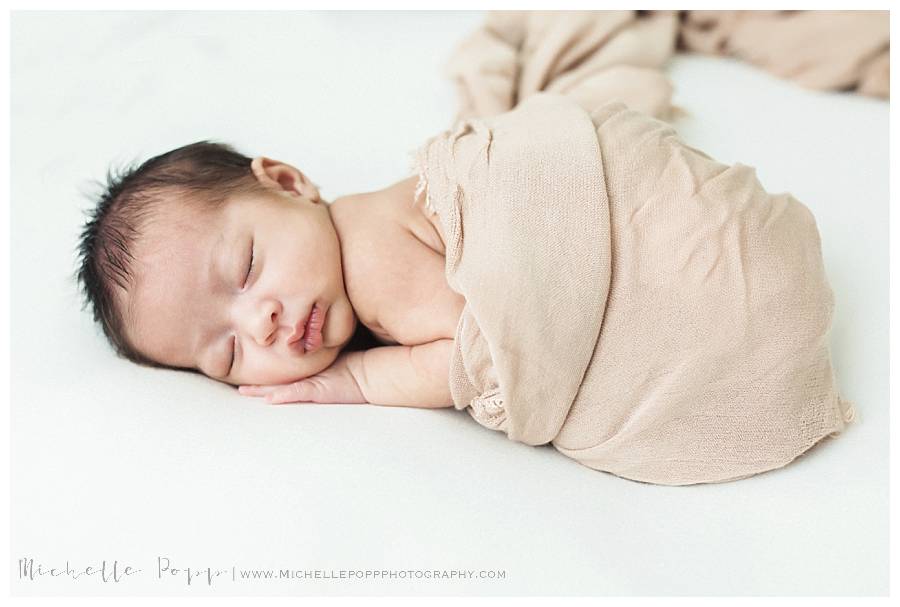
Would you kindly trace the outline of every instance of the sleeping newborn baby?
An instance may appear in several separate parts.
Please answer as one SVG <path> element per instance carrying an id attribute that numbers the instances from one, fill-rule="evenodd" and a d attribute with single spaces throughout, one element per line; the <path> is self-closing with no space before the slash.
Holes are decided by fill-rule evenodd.
<path id="1" fill-rule="evenodd" d="M 809 208 L 788 193 L 768 193 L 749 165 L 725 165 L 680 140 L 672 126 L 614 101 L 588 110 L 566 96 L 544 92 L 529 95 L 508 113 L 462 120 L 417 148 L 411 177 L 378 191 L 323 201 L 316 186 L 297 168 L 263 157 L 249 159 L 224 146 L 202 141 L 152 159 L 110 185 L 83 234 L 81 278 L 96 316 L 119 353 L 138 363 L 196 371 L 272 402 L 368 403 L 464 409 L 481 425 L 527 445 L 552 444 L 560 453 L 584 465 L 638 481 L 675 485 L 734 480 L 786 465 L 826 437 L 838 435 L 855 416 L 852 403 L 840 397 L 828 345 L 835 300 L 826 276 L 816 220 Z M 362 331 L 370 331 L 378 346 L 357 350 Z"/>
<path id="2" fill-rule="evenodd" d="M 172 150 L 112 178 L 81 234 L 78 277 L 86 301 L 118 355 L 141 365 L 195 372 L 237 387 L 244 396 L 265 396 L 268 402 L 362 403 L 444 408 L 453 405 L 448 384 L 450 347 L 466 299 L 449 288 L 444 275 L 445 240 L 438 220 L 417 203 L 415 175 L 381 190 L 323 200 L 315 184 L 297 167 L 261 156 L 250 159 L 226 145 L 203 141 Z M 370 331 L 379 346 L 358 351 L 347 347 Z"/>

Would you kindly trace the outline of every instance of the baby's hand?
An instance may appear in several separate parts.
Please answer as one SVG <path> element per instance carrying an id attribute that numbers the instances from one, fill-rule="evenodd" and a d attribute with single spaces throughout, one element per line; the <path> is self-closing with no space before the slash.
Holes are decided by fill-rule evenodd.
<path id="1" fill-rule="evenodd" d="M 348 357 L 359 356 L 360 352 L 344 352 L 326 369 L 317 374 L 289 384 L 252 386 L 243 384 L 238 391 L 245 396 L 265 396 L 268 403 L 278 404 L 300 402 L 361 404 L 367 402 L 355 378 L 348 365 Z"/>

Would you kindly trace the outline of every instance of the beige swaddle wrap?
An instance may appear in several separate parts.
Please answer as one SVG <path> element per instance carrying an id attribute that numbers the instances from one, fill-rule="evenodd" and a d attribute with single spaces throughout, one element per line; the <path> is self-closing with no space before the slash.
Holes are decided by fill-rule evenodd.
<path id="1" fill-rule="evenodd" d="M 889 11 L 574 11 L 487 11 L 483 24 L 459 42 L 442 68 L 442 73 L 454 83 L 460 103 L 455 120 L 483 117 L 507 111 L 535 92 L 565 94 L 590 111 L 609 101 L 621 101 L 632 108 L 662 119 L 671 117 L 673 88 L 663 69 L 677 51 L 739 57 L 769 72 L 811 88 L 827 90 L 851 90 L 878 97 L 889 98 Z"/>
<path id="2" fill-rule="evenodd" d="M 551 442 L 561 453 L 589 467 L 639 481 L 675 485 L 732 480 L 783 466 L 828 435 L 840 433 L 853 416 L 851 404 L 839 398 L 827 342 L 834 300 L 824 272 L 818 232 L 811 212 L 789 194 L 766 194 L 750 166 L 725 166 L 679 141 L 672 127 L 615 101 L 589 113 L 572 100 L 550 92 L 531 95 L 511 111 L 487 118 L 466 120 L 428 140 L 417 152 L 415 165 L 428 207 L 438 214 L 446 239 L 446 277 L 449 285 L 466 298 L 451 359 L 450 386 L 456 409 L 466 409 L 481 424 L 531 446 Z"/>

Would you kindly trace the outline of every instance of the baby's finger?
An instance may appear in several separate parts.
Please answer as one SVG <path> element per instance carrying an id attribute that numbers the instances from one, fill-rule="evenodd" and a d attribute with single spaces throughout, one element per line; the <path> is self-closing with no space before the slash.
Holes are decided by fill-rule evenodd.
<path id="1" fill-rule="evenodd" d="M 239 393 L 248 396 L 264 396 L 277 388 L 270 386 L 248 385 L 241 385 L 239 388 Z"/>
<path id="2" fill-rule="evenodd" d="M 299 381 L 285 387 L 281 387 L 274 390 L 266 395 L 266 401 L 272 404 L 276 404 L 298 402 L 302 402 L 311 400 L 310 383 L 303 381 Z"/>

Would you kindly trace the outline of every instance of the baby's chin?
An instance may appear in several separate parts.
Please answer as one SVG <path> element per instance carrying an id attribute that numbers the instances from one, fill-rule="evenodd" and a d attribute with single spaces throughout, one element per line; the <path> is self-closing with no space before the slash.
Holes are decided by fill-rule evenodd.
<path id="1" fill-rule="evenodd" d="M 340 347 L 335 347 L 329 348 L 323 347 L 311 363 L 312 367 L 306 367 L 303 373 L 288 381 L 298 381 L 317 374 L 323 371 L 333 364 L 340 352 Z"/>

